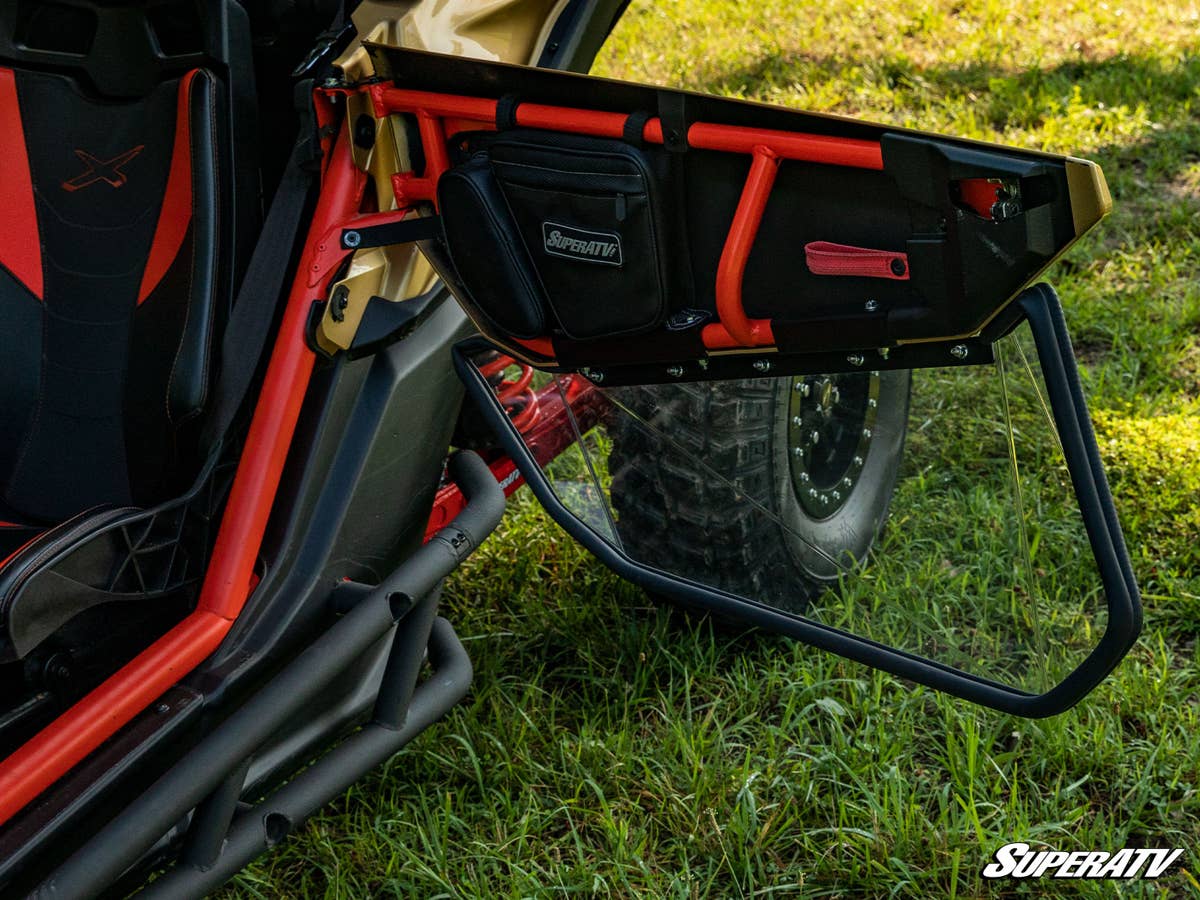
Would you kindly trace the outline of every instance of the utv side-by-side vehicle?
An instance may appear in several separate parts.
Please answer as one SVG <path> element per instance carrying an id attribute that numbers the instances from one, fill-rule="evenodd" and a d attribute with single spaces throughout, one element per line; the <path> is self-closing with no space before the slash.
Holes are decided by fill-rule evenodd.
<path id="1" fill-rule="evenodd" d="M 1057 295 L 1036 277 L 1112 207 L 1101 171 L 1089 161 L 582 75 L 622 10 L 619 0 L 414 0 L 277 4 L 242 0 L 15 0 L 0 7 L 0 896 L 194 896 L 213 890 L 443 715 L 470 688 L 471 662 L 437 605 L 442 582 L 499 524 L 507 495 L 526 483 L 553 518 L 608 566 L 657 597 L 803 642 L 1017 716 L 1051 716 L 1079 702 L 1124 656 L 1141 627 L 1138 594 L 1100 462 Z"/>

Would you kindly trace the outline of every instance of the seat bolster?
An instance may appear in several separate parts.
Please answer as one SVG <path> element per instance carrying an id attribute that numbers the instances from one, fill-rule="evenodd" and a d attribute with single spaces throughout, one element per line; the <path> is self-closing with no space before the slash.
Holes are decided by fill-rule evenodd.
<path id="1" fill-rule="evenodd" d="M 176 425 L 200 413 L 205 407 L 211 372 L 214 335 L 217 328 L 219 275 L 218 263 L 219 161 L 216 154 L 219 93 L 211 75 L 201 69 L 191 81 L 187 129 L 191 148 L 193 197 L 191 278 L 188 315 L 169 383 L 167 402 L 172 420 Z"/>

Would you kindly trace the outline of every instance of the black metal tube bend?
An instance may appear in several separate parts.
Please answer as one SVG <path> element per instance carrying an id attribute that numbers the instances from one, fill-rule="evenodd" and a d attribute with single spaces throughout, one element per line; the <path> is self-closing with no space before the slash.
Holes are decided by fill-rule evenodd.
<path id="1" fill-rule="evenodd" d="M 398 567 L 381 585 L 360 601 L 207 736 L 46 879 L 32 895 L 39 898 L 86 898 L 95 896 L 123 874 L 188 812 L 202 802 L 223 780 L 291 717 L 301 713 L 314 696 L 334 677 L 380 639 L 421 598 L 431 592 L 498 524 L 505 508 L 505 496 L 487 465 L 474 453 L 462 450 L 450 459 L 449 473 L 469 501 L 457 517 Z M 401 731 L 406 734 L 424 717 L 411 715 Z"/>

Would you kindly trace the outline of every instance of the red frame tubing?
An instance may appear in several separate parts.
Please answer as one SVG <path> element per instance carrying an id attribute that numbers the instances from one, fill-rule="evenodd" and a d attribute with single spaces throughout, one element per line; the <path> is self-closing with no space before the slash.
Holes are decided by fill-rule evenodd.
<path id="1" fill-rule="evenodd" d="M 769 319 L 748 319 L 742 301 L 742 288 L 744 273 L 780 164 L 778 156 L 766 146 L 754 147 L 751 164 L 719 262 L 716 278 L 716 306 L 718 321 L 704 327 L 701 339 L 709 349 L 740 347 L 773 346 L 774 339 Z"/>
<path id="2" fill-rule="evenodd" d="M 8 820 L 213 652 L 221 642 L 249 597 L 253 572 L 315 359 L 303 336 L 313 295 L 305 276 L 319 253 L 320 240 L 333 225 L 354 215 L 361 200 L 366 177 L 354 165 L 344 128 L 333 146 L 299 268 L 293 283 L 211 558 L 196 610 L 55 720 L 0 764 L 0 823 Z"/>
<path id="3" fill-rule="evenodd" d="M 781 159 L 794 160 L 882 171 L 882 146 L 876 141 L 700 122 L 688 126 L 687 145 L 697 149 L 750 154 L 753 161 L 720 259 L 716 281 L 717 322 L 704 326 L 701 341 L 710 350 L 773 346 L 775 342 L 769 320 L 747 318 L 742 300 L 742 278 Z M 402 207 L 416 200 L 434 200 L 437 180 L 448 167 L 443 120 L 452 120 L 458 128 L 472 122 L 483 128 L 493 128 L 498 101 L 399 88 L 379 84 L 369 88 L 377 117 L 400 112 L 417 114 L 427 158 L 426 174 L 418 178 L 412 172 L 393 175 L 393 188 Z M 518 126 L 609 138 L 622 138 L 629 115 L 521 102 L 514 114 Z M 644 141 L 663 143 L 661 119 L 651 117 L 642 129 Z M 550 358 L 554 356 L 551 342 L 539 338 L 537 345 L 530 341 L 518 342 Z"/>

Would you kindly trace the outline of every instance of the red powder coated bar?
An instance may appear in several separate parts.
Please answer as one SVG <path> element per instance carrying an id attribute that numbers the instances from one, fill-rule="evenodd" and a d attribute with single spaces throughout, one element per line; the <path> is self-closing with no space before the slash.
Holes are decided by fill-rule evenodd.
<path id="1" fill-rule="evenodd" d="M 754 149 L 751 165 L 721 256 L 716 277 L 716 305 L 719 322 L 704 326 L 701 339 L 709 349 L 741 346 L 746 347 L 774 345 L 774 340 L 769 320 L 747 318 L 742 301 L 742 286 L 744 273 L 779 166 L 779 159 L 770 149 L 761 146 Z"/>

